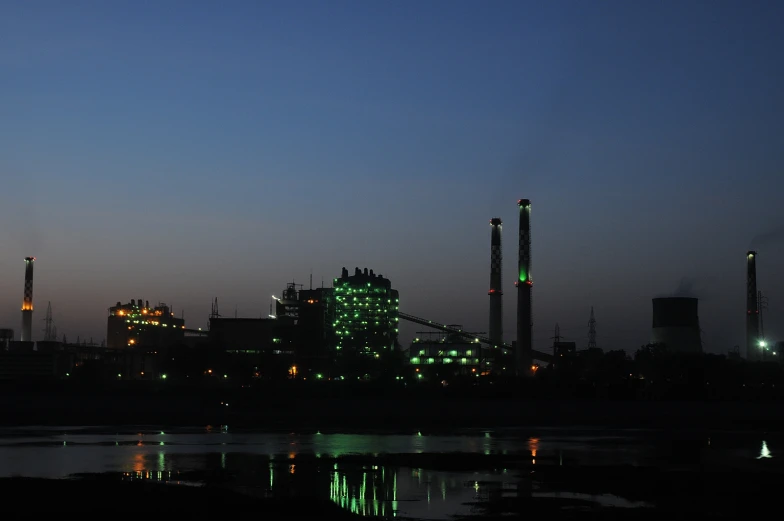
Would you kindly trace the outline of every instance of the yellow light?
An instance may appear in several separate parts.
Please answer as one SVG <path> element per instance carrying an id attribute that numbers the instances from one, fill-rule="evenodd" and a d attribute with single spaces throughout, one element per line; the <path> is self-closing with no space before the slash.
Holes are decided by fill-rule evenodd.
<path id="1" fill-rule="evenodd" d="M 130 342 L 128 343 L 132 345 L 136 343 L 135 339 L 131 339 L 128 341 Z"/>

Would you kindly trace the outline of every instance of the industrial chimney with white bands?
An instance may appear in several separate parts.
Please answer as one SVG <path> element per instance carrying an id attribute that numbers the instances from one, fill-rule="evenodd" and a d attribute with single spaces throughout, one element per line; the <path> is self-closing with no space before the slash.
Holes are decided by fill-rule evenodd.
<path id="1" fill-rule="evenodd" d="M 490 297 L 489 322 L 489 337 L 493 344 L 497 346 L 503 344 L 503 316 L 502 263 L 502 255 L 501 234 L 502 220 L 499 218 L 494 218 L 490 220 L 491 227 L 491 256 L 490 279 L 490 289 L 488 293 Z"/>

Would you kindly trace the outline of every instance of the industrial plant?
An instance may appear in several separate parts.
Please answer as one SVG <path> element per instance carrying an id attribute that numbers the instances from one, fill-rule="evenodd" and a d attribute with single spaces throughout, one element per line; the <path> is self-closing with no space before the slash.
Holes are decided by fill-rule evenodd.
<path id="1" fill-rule="evenodd" d="M 24 257 L 24 281 L 20 338 L 16 341 L 12 327 L 0 329 L 0 379 L 27 378 L 68 378 L 88 367 L 100 377 L 121 380 L 182 380 L 217 379 L 246 382 L 282 379 L 304 380 L 387 379 L 443 383 L 486 378 L 534 376 L 542 366 L 551 371 L 575 366 L 572 361 L 586 353 L 598 353 L 595 312 L 591 307 L 586 351 L 575 343 L 561 340 L 557 324 L 551 354 L 533 349 L 533 321 L 531 237 L 531 202 L 527 198 L 516 201 L 519 212 L 516 281 L 516 336 L 510 344 L 503 336 L 503 281 L 502 218 L 490 218 L 490 271 L 487 333 L 466 330 L 460 325 L 442 323 L 400 312 L 400 296 L 390 280 L 368 268 L 343 269 L 329 287 L 306 287 L 291 281 L 274 301 L 267 317 L 222 316 L 215 298 L 206 328 L 187 328 L 184 317 L 177 317 L 167 304 L 135 299 L 108 307 L 105 338 L 102 342 L 58 340 L 50 302 L 47 307 L 45 336 L 36 343 L 33 339 L 33 269 L 36 257 Z M 703 351 L 697 297 L 674 296 L 653 298 L 650 344 L 643 346 L 646 353 L 665 352 L 680 356 L 699 356 Z M 781 345 L 765 340 L 761 313 L 764 297 L 757 287 L 756 250 L 746 255 L 746 356 L 749 361 L 779 361 Z M 400 319 L 425 327 L 409 346 L 402 346 L 399 341 Z"/>

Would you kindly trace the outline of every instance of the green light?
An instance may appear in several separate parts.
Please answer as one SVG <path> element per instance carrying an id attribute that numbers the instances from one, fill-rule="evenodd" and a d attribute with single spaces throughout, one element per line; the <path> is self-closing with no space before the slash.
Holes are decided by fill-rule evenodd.
<path id="1" fill-rule="evenodd" d="M 763 340 L 760 340 L 759 342 L 759 346 L 762 348 L 766 348 L 767 346 L 767 342 Z"/>
<path id="2" fill-rule="evenodd" d="M 527 275 L 525 271 L 521 269 L 519 275 L 519 281 L 522 282 L 526 282 L 527 279 Z"/>
<path id="3" fill-rule="evenodd" d="M 165 380 L 166 378 L 167 380 L 167 374 L 163 374 L 162 373 L 161 378 Z"/>

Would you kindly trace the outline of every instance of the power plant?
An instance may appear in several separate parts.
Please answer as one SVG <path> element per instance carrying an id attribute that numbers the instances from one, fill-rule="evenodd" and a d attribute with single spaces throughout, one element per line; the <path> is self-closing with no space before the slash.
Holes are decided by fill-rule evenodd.
<path id="1" fill-rule="evenodd" d="M 491 252 L 489 301 L 489 338 L 495 345 L 499 345 L 503 344 L 503 301 L 502 278 L 502 247 L 501 238 L 502 220 L 499 218 L 494 218 L 490 220 L 491 230 Z"/>
<path id="2" fill-rule="evenodd" d="M 33 303 L 33 269 L 34 257 L 25 257 L 25 274 L 24 293 L 22 309 L 22 321 L 21 342 L 32 342 L 32 325 Z"/>
<path id="3" fill-rule="evenodd" d="M 107 349 L 124 351 L 135 348 L 160 348 L 170 345 L 192 345 L 204 339 L 220 345 L 229 353 L 271 353 L 277 355 L 296 355 L 294 367 L 301 364 L 322 377 L 330 374 L 338 354 L 369 373 L 380 374 L 382 365 L 366 366 L 365 361 L 393 360 L 398 344 L 398 323 L 400 319 L 440 331 L 428 347 L 418 341 L 409 352 L 409 364 L 423 377 L 426 371 L 435 375 L 480 376 L 512 373 L 522 377 L 535 373 L 539 362 L 549 363 L 576 352 L 575 342 L 563 342 L 575 346 L 572 350 L 557 350 L 552 354 L 534 350 L 533 341 L 531 225 L 531 200 L 518 199 L 519 224 L 518 239 L 516 334 L 514 339 L 504 339 L 502 221 L 499 217 L 491 218 L 488 334 L 463 330 L 462 326 L 444 324 L 399 312 L 399 295 L 388 280 L 370 270 L 356 268 L 351 276 L 345 267 L 329 288 L 302 289 L 291 283 L 276 304 L 275 315 L 270 307 L 270 320 L 250 318 L 218 321 L 217 298 L 207 331 L 185 329 L 184 318 L 176 318 L 168 305 L 153 306 L 140 299 L 110 307 L 105 345 Z M 651 344 L 665 345 L 670 352 L 681 354 L 702 353 L 702 344 L 697 297 L 674 296 L 652 299 Z M 20 342 L 14 341 L 12 329 L 0 329 L 0 351 L 18 353 L 48 350 L 46 344 L 58 343 L 49 303 L 43 341 L 34 348 L 32 334 L 34 257 L 25 257 L 25 279 Z M 746 314 L 747 358 L 752 361 L 768 359 L 780 350 L 766 344 L 762 330 L 763 298 L 756 287 L 756 251 L 747 251 Z M 588 348 L 596 348 L 596 323 L 592 307 L 588 331 Z M 289 375 L 296 376 L 298 368 Z"/>
<path id="4" fill-rule="evenodd" d="M 532 353 L 532 306 L 531 247 L 530 217 L 531 209 L 530 200 L 526 199 L 518 199 L 519 218 L 518 279 L 515 283 L 517 287 L 517 329 L 515 355 L 516 373 L 521 376 L 527 373 L 531 365 Z"/>
<path id="5" fill-rule="evenodd" d="M 698 299 L 687 297 L 669 297 L 652 299 L 653 316 L 652 321 L 652 343 L 663 345 L 671 352 L 685 354 L 702 353 L 702 348 L 698 315 Z"/>

